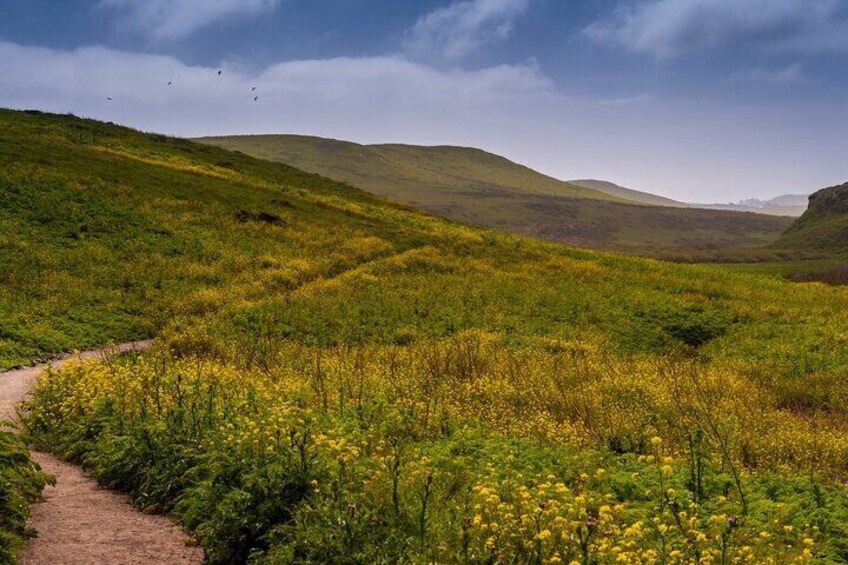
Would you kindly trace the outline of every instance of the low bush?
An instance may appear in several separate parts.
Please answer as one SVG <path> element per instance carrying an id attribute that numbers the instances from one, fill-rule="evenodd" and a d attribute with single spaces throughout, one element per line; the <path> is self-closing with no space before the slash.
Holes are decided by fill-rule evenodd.
<path id="1" fill-rule="evenodd" d="M 25 446 L 12 432 L 0 430 L 0 563 L 14 563 L 23 547 L 26 539 L 31 533 L 25 525 L 30 515 L 30 504 L 39 498 L 42 490 L 51 480 L 31 459 Z"/>

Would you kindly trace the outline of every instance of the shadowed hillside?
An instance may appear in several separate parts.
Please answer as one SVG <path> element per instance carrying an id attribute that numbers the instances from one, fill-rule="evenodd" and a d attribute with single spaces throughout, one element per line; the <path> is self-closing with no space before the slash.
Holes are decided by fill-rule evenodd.
<path id="1" fill-rule="evenodd" d="M 476 149 L 452 147 L 426 147 L 403 145 L 362 145 L 341 141 L 290 135 L 203 138 L 201 142 L 239 151 L 260 158 L 284 163 L 325 176 L 456 221 L 579 246 L 663 255 L 671 250 L 684 252 L 763 246 L 775 240 L 791 223 L 791 219 L 739 213 L 681 208 L 684 204 L 604 183 L 583 186 L 554 179 L 495 155 Z"/>

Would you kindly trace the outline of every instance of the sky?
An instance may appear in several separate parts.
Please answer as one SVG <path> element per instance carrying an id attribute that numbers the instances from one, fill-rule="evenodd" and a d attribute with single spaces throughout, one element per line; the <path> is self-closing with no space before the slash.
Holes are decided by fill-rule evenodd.
<path id="1" fill-rule="evenodd" d="M 848 0 L 0 0 L 0 106 L 72 113 L 172 135 L 185 136 L 261 133 L 299 133 L 370 143 L 390 142 L 481 147 L 562 179 L 596 178 L 691 202 L 721 202 L 805 192 L 848 181 Z"/>

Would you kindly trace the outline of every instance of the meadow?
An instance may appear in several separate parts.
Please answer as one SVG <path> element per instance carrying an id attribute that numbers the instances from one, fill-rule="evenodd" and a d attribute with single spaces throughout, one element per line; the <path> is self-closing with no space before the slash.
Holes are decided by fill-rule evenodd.
<path id="1" fill-rule="evenodd" d="M 844 563 L 848 558 L 846 395 L 848 297 L 838 288 L 698 265 L 683 265 L 571 248 L 448 222 L 316 176 L 219 149 L 66 116 L 0 112 L 0 287 L 0 366 L 9 366 L 69 349 L 156 335 L 157 345 L 151 353 L 80 365 L 45 375 L 24 410 L 26 439 L 88 468 L 103 483 L 129 492 L 138 506 L 173 515 L 200 540 L 210 563 Z M 36 483 L 31 478 L 6 482 L 19 488 Z"/>

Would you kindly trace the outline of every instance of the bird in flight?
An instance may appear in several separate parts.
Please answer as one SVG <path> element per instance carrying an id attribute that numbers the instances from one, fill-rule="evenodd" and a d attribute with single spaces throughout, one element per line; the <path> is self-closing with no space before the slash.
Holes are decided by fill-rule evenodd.
<path id="1" fill-rule="evenodd" d="M 254 85 L 251 89 L 252 92 L 256 91 L 257 87 L 255 86 Z"/>
<path id="2" fill-rule="evenodd" d="M 170 86 L 172 85 L 172 81 L 168 81 L 167 85 Z"/>
<path id="3" fill-rule="evenodd" d="M 112 98 L 111 97 L 107 97 L 108 102 L 109 101 L 112 101 Z"/>
<path id="4" fill-rule="evenodd" d="M 216 73 L 220 76 L 222 74 L 222 70 L 220 70 Z"/>
<path id="5" fill-rule="evenodd" d="M 259 96 L 255 96 L 254 98 L 254 102 L 258 101 Z"/>

